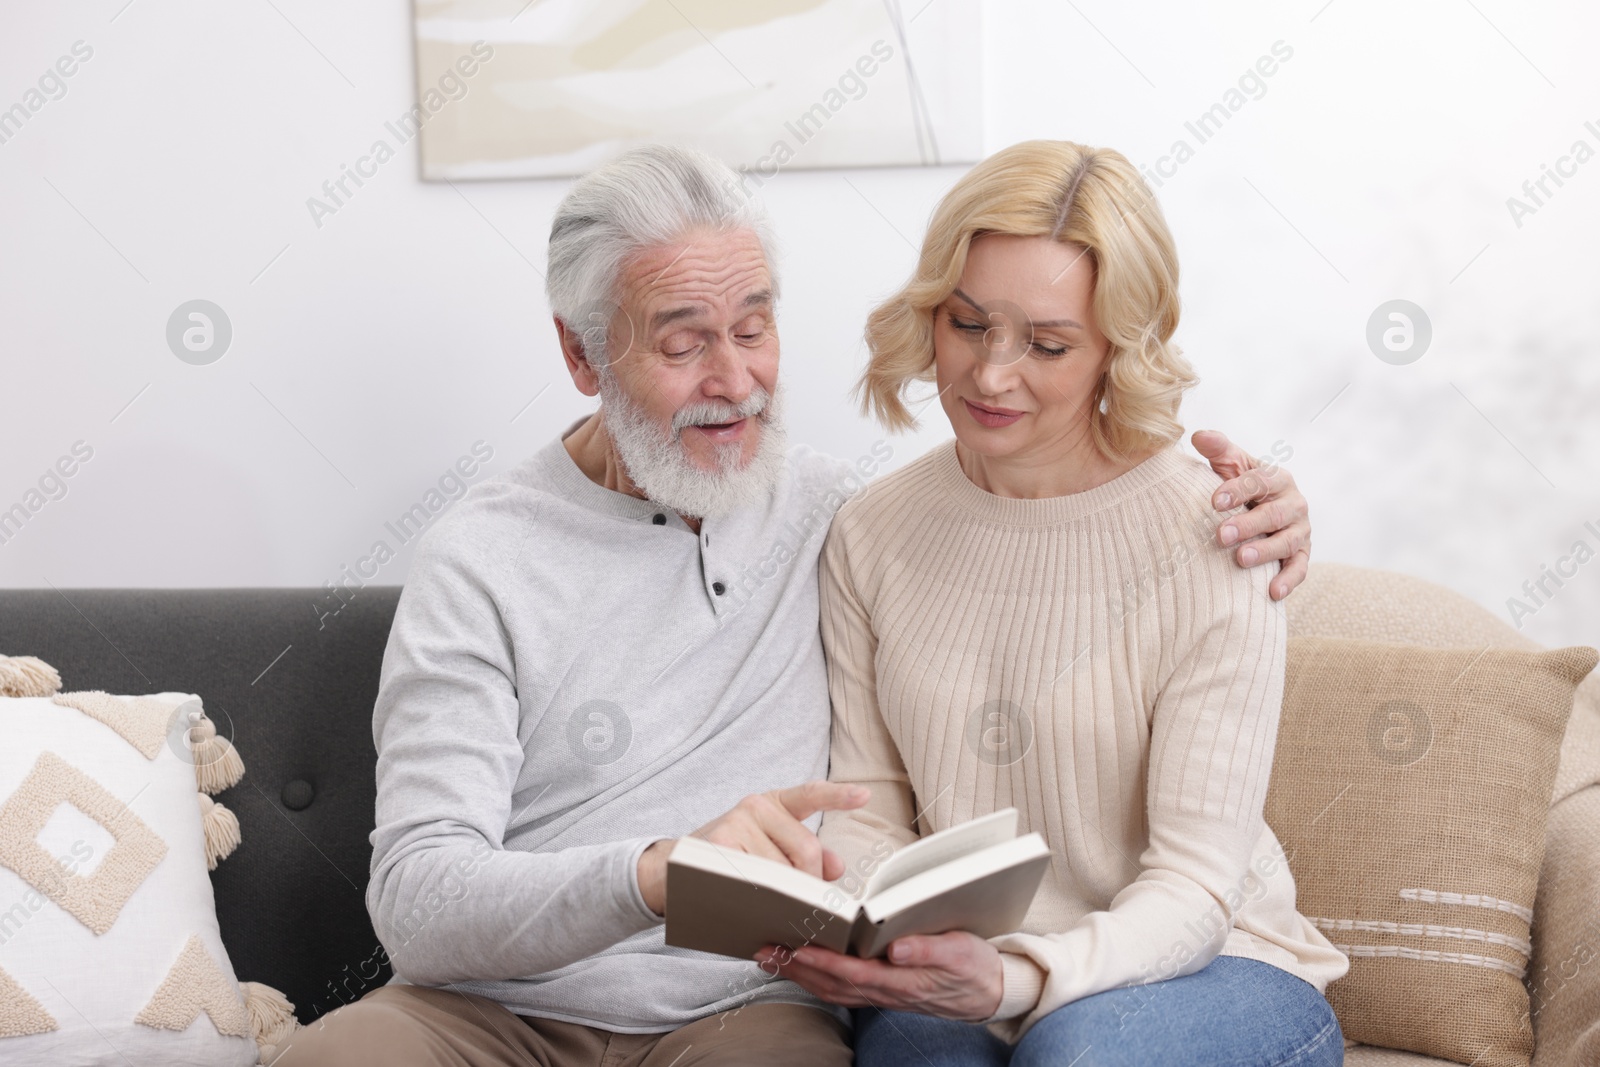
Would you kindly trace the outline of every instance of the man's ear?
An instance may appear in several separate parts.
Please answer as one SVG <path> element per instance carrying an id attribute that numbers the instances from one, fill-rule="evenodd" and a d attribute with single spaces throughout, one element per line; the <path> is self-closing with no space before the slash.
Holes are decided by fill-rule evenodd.
<path id="1" fill-rule="evenodd" d="M 570 329 L 559 316 L 552 316 L 558 336 L 561 350 L 569 373 L 580 392 L 587 396 L 596 396 L 599 392 L 599 382 L 597 373 L 587 358 L 581 331 Z"/>

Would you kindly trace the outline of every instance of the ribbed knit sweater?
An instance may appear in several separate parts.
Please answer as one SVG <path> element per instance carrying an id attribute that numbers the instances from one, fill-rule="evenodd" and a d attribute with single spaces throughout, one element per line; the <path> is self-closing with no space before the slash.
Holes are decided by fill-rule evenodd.
<path id="1" fill-rule="evenodd" d="M 1004 994 L 990 1028 L 1013 1042 L 1049 1011 L 1095 992 L 1193 973 L 1220 953 L 1258 959 L 1295 974 L 1320 989 L 1346 971 L 1347 961 L 1294 907 L 1294 884 L 1281 847 L 1262 817 L 1281 704 L 1287 636 L 1283 608 L 1267 596 L 1267 569 L 1241 570 L 1215 541 L 1211 496 L 1220 479 L 1202 464 L 1168 448 L 1097 488 L 1065 496 L 1021 500 L 988 493 L 966 477 L 949 440 L 844 504 L 823 550 L 820 606 L 834 717 L 830 777 L 872 787 L 867 808 L 825 816 L 822 839 L 850 864 L 871 862 L 872 845 L 886 838 L 898 845 L 1000 808 L 1019 808 L 1022 829 L 1039 831 L 1053 850 L 1053 862 L 1020 931 L 993 940 L 1003 953 Z"/>

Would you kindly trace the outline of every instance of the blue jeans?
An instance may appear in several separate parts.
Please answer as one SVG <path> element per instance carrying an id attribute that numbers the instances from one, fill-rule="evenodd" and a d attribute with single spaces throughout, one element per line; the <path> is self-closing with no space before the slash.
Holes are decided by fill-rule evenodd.
<path id="1" fill-rule="evenodd" d="M 1165 981 L 1107 991 L 1064 1005 L 1037 1022 L 1014 1047 L 996 1038 L 986 1027 L 905 1012 L 862 1009 L 855 1012 L 856 1067 L 1152 1067 L 1340 1067 L 1344 1056 L 1343 1035 L 1327 1000 L 1305 981 L 1269 964 L 1241 957 L 1219 956 L 1199 972 Z"/>

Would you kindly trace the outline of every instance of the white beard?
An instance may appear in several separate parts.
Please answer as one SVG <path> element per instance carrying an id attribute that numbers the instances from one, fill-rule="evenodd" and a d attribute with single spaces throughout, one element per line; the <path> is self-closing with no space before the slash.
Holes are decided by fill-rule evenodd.
<path id="1" fill-rule="evenodd" d="M 774 491 L 785 462 L 786 436 L 781 413 L 781 385 L 770 394 L 758 384 L 742 405 L 707 400 L 677 411 L 668 427 L 663 427 L 622 391 L 609 369 L 600 373 L 601 415 L 618 456 L 630 479 L 650 500 L 684 516 L 713 519 L 765 501 Z M 760 432 L 755 454 L 741 467 L 744 445 L 738 441 L 714 445 L 714 470 L 698 468 L 683 446 L 681 436 L 684 427 L 734 421 L 741 418 L 755 418 Z"/>

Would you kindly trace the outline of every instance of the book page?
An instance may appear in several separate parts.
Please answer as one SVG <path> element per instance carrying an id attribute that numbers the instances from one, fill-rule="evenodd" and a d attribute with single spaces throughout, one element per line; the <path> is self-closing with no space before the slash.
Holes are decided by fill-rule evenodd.
<path id="1" fill-rule="evenodd" d="M 851 934 L 851 952 L 864 958 L 883 956 L 891 942 L 900 937 L 964 930 L 986 939 L 1019 929 L 1050 863 L 1050 850 L 1038 834 L 1031 833 L 910 878 L 865 904 Z"/>
<path id="2" fill-rule="evenodd" d="M 905 880 L 961 857 L 1016 837 L 1018 814 L 1016 808 L 1006 808 L 923 838 L 898 850 L 883 863 L 868 881 L 862 899 L 867 900 Z"/>

